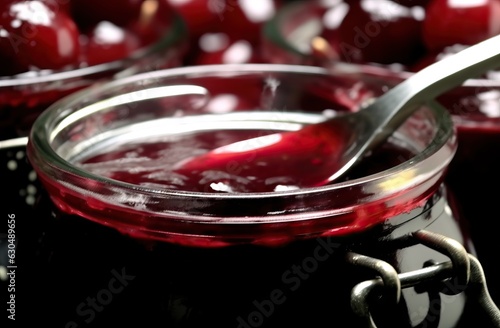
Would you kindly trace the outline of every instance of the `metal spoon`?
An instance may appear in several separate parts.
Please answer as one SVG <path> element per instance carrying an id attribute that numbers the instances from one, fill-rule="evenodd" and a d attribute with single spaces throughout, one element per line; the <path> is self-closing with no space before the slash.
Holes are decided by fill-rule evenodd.
<path id="1" fill-rule="evenodd" d="M 230 168 L 239 168 L 238 174 L 252 176 L 253 191 L 270 191 L 268 185 L 269 179 L 276 177 L 300 177 L 300 187 L 311 187 L 325 185 L 340 177 L 362 157 L 364 153 L 384 141 L 422 104 L 474 77 L 500 66 L 500 34 L 470 47 L 429 66 L 411 76 L 357 112 L 336 116 L 319 123 L 307 125 L 297 131 L 278 133 L 242 141 L 215 149 L 200 156 L 191 158 L 178 165 L 177 171 L 187 173 L 206 171 L 226 171 Z M 265 164 L 260 168 L 252 167 L 247 158 L 253 158 L 253 164 Z"/>

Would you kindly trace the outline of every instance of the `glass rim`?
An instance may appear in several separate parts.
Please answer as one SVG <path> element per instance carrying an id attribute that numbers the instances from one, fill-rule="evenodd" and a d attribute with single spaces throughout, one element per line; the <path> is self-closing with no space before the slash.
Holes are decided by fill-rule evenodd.
<path id="1" fill-rule="evenodd" d="M 146 80 L 192 76 L 196 77 L 217 74 L 217 76 L 230 76 L 234 74 L 259 73 L 305 74 L 322 76 L 336 72 L 340 74 L 360 74 L 358 65 L 341 64 L 332 69 L 313 66 L 280 64 L 223 64 L 219 65 L 207 65 L 192 67 L 184 67 L 172 68 L 138 74 L 106 82 L 98 86 L 87 88 L 76 92 L 55 102 L 42 113 L 34 123 L 30 133 L 29 142 L 32 146 L 38 159 L 49 164 L 51 168 L 63 171 L 81 178 L 89 179 L 113 186 L 146 194 L 161 195 L 170 195 L 190 197 L 202 197 L 212 199 L 250 199 L 302 195 L 310 193 L 318 193 L 332 191 L 364 184 L 377 182 L 411 169 L 421 166 L 436 173 L 442 171 L 447 166 L 449 162 L 441 162 L 437 165 L 428 163 L 435 156 L 439 156 L 439 152 L 453 137 L 455 131 L 451 116 L 446 109 L 439 106 L 431 108 L 442 133 L 438 134 L 429 146 L 419 153 L 400 164 L 383 171 L 363 177 L 341 182 L 334 182 L 326 186 L 303 188 L 295 190 L 252 193 L 230 193 L 224 194 L 213 192 L 195 192 L 161 188 L 144 187 L 103 177 L 81 169 L 59 156 L 51 146 L 51 135 L 56 124 L 64 118 L 76 114 L 80 109 L 78 103 L 84 100 L 88 101 L 89 97 L 97 92 L 109 92 L 127 85 L 131 86 Z M 454 153 L 446 155 L 451 160 Z"/>
<path id="2" fill-rule="evenodd" d="M 169 29 L 154 42 L 133 52 L 128 56 L 124 58 L 105 63 L 67 70 L 43 70 L 35 72 L 35 76 L 33 72 L 25 72 L 10 76 L 0 76 L 0 89 L 5 88 L 23 86 L 28 86 L 40 84 L 67 80 L 75 78 L 90 76 L 101 73 L 117 71 L 128 68 L 128 66 L 136 60 L 140 59 L 166 49 L 182 41 L 187 33 L 187 28 L 186 24 L 178 13 L 171 11 L 172 22 Z"/>

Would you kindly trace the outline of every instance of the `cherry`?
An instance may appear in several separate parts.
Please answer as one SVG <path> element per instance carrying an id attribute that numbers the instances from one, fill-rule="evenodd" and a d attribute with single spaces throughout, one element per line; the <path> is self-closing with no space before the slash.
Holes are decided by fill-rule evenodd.
<path id="1" fill-rule="evenodd" d="M 248 96 L 239 95 L 229 92 L 225 93 L 223 92 L 216 94 L 212 95 L 204 110 L 210 113 L 215 113 L 215 114 L 232 112 L 239 111 L 246 111 L 255 108 L 255 100 Z"/>
<path id="2" fill-rule="evenodd" d="M 456 53 L 466 48 L 468 46 L 459 44 L 454 44 L 456 45 L 446 47 L 441 51 L 428 53 L 425 55 L 409 68 L 409 70 L 415 72 L 420 70 L 436 62 Z"/>
<path id="3" fill-rule="evenodd" d="M 25 72 L 27 69 L 18 63 L 14 57 L 8 54 L 2 54 L 0 50 L 0 63 L 9 63 L 9 65 L 0 65 L 0 76 L 9 76 Z M 6 47 L 10 47 L 10 41 L 2 36 L 2 31 L 0 28 L 0 49 Z M 0 100 L 0 104 L 4 102 Z"/>
<path id="4" fill-rule="evenodd" d="M 500 33 L 500 0 L 470 1 L 431 0 L 428 5 L 426 11 L 426 17 L 423 23 L 423 38 L 426 45 L 430 51 L 439 51 L 447 46 L 451 46 L 457 44 L 471 45 L 484 40 Z"/>
<path id="5" fill-rule="evenodd" d="M 203 112 L 214 113 L 224 113 L 234 111 L 245 111 L 255 109 L 266 109 L 271 107 L 274 100 L 274 84 L 270 81 L 257 81 L 246 76 L 235 77 L 229 82 L 222 77 L 218 80 L 211 77 L 200 77 L 195 80 L 195 84 L 205 87 L 209 91 L 210 97 L 209 102 L 203 108 Z"/>
<path id="6" fill-rule="evenodd" d="M 350 8 L 338 29 L 340 43 L 331 45 L 338 50 L 342 60 L 349 62 L 371 62 L 385 64 L 400 63 L 404 65 L 412 64 L 423 52 L 424 47 L 421 41 L 421 25 L 425 15 L 423 8 L 417 7 L 408 8 L 390 0 L 360 0 L 349 4 Z"/>
<path id="7" fill-rule="evenodd" d="M 205 0 L 166 0 L 169 5 L 180 14 L 186 22 L 191 38 L 196 38 L 208 31 L 212 31 L 213 26 L 220 20 L 220 15 L 225 6 L 225 0 L 213 0 L 209 1 Z"/>
<path id="8" fill-rule="evenodd" d="M 140 41 L 134 34 L 127 30 L 106 21 L 103 22 L 99 23 L 87 37 L 88 38 L 80 38 L 85 40 L 82 45 L 83 59 L 89 66 L 117 60 L 127 57 L 132 52 L 136 50 L 140 47 Z"/>
<path id="9" fill-rule="evenodd" d="M 391 0 L 398 3 L 404 6 L 410 7 L 417 6 L 425 7 L 429 2 L 431 0 Z"/>
<path id="10" fill-rule="evenodd" d="M 131 31 L 139 37 L 143 45 L 151 44 L 155 42 L 165 34 L 172 26 L 172 20 L 174 12 L 173 8 L 164 0 L 156 1 L 158 0 L 144 0 L 144 1 L 141 7 L 141 12 L 137 19 L 126 26 L 127 30 Z"/>
<path id="11" fill-rule="evenodd" d="M 197 54 L 191 64 L 197 65 L 220 64 L 251 63 L 255 63 L 261 61 L 258 51 L 255 46 L 246 40 L 231 41 L 229 37 L 223 33 L 205 33 L 199 40 L 199 49 Z"/>
<path id="12" fill-rule="evenodd" d="M 145 0 L 71 0 L 71 12 L 74 19 L 78 25 L 84 28 L 89 28 L 102 21 L 108 21 L 119 26 L 124 26 L 138 19 L 141 12 L 141 6 Z M 157 0 L 147 0 L 150 1 L 159 1 Z"/>
<path id="13" fill-rule="evenodd" d="M 16 54 L 13 50 L 14 49 L 11 38 L 10 33 L 1 27 L 0 28 L 0 63 L 9 63 L 9 65 L 0 65 L 0 76 L 8 76 L 13 75 L 27 71 L 28 67 L 24 67 L 17 61 Z"/>
<path id="14" fill-rule="evenodd" d="M 73 0 L 40 0 L 43 2 L 55 12 L 62 11 L 66 12 L 66 13 L 70 14 L 70 2 Z"/>
<path id="15" fill-rule="evenodd" d="M 327 40 L 330 46 L 326 53 L 324 48 L 319 50 L 312 46 L 311 49 L 311 55 L 320 62 L 323 62 L 323 59 L 332 60 L 341 60 L 340 50 L 341 36 L 339 32 L 339 26 L 344 20 L 351 7 L 350 2 L 354 2 L 354 0 L 338 0 L 333 5 L 325 6 L 326 7 L 320 6 L 313 8 L 314 14 L 320 16 L 323 23 L 321 35 L 323 39 Z"/>
<path id="16" fill-rule="evenodd" d="M 457 53 L 463 50 L 468 47 L 468 45 L 456 44 L 455 45 L 446 47 L 440 52 L 432 52 L 427 54 L 420 59 L 416 64 L 409 68 L 410 71 L 416 72 L 432 64 L 449 56 Z M 484 74 L 483 74 L 474 78 L 487 79 L 492 79 L 498 76 L 498 71 L 491 70 Z"/>
<path id="17" fill-rule="evenodd" d="M 223 11 L 219 16 L 219 23 L 223 32 L 229 35 L 232 40 L 239 40 L 244 39 L 255 44 L 259 42 L 261 33 L 262 25 L 264 24 L 274 16 L 281 6 L 283 1 L 269 0 L 226 0 L 226 4 Z"/>
<path id="18" fill-rule="evenodd" d="M 69 65 L 76 65 L 80 54 L 78 37 L 80 32 L 72 19 L 62 10 L 55 12 L 45 3 L 39 0 L 25 1 L 18 0 L 5 3 L 1 6 L 0 25 L 2 37 L 0 43 L 0 56 L 15 58 L 18 64 L 27 70 L 33 67 L 40 69 L 60 69 Z"/>

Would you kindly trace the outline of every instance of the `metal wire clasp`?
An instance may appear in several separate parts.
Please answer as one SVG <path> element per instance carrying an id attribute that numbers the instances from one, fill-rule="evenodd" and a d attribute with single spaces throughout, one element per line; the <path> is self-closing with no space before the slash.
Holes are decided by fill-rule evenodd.
<path id="1" fill-rule="evenodd" d="M 481 264 L 473 255 L 469 254 L 459 242 L 451 238 L 428 231 L 420 230 L 409 236 L 408 245 L 422 244 L 449 257 L 450 261 L 438 263 L 429 261 L 420 269 L 398 274 L 395 268 L 388 263 L 384 261 L 352 252 L 348 252 L 347 259 L 350 263 L 373 270 L 378 274 L 377 278 L 358 283 L 351 291 L 351 307 L 353 311 L 364 323 L 366 327 L 377 328 L 371 314 L 369 300 L 375 295 L 386 298 L 390 303 L 397 304 L 400 299 L 402 289 L 413 287 L 423 289 L 430 286 L 437 288 L 440 293 L 454 295 L 464 292 L 471 298 L 476 300 L 493 327 L 500 327 L 500 311 L 491 298 L 487 288 L 485 276 Z"/>

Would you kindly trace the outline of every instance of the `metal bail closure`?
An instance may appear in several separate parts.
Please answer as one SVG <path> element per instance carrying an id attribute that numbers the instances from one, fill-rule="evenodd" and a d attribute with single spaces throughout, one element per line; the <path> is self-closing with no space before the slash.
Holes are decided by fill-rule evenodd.
<path id="1" fill-rule="evenodd" d="M 476 301 L 493 327 L 500 327 L 500 310 L 492 300 L 488 291 L 485 276 L 481 264 L 473 255 L 469 254 L 459 242 L 451 238 L 424 230 L 420 230 L 408 236 L 403 247 L 407 247 L 417 244 L 421 244 L 428 247 L 449 257 L 450 261 L 438 263 L 429 261 L 420 269 L 398 274 L 394 267 L 385 261 L 351 252 L 347 253 L 347 261 L 352 264 L 370 269 L 377 273 L 379 277 L 359 283 L 351 290 L 351 307 L 353 311 L 368 328 L 377 328 L 370 311 L 370 301 L 376 296 L 380 297 L 395 305 L 399 302 L 402 288 L 415 287 L 417 292 L 424 291 L 429 288 L 437 288 L 438 292 L 448 295 L 454 295 L 464 292 L 468 298 Z"/>

